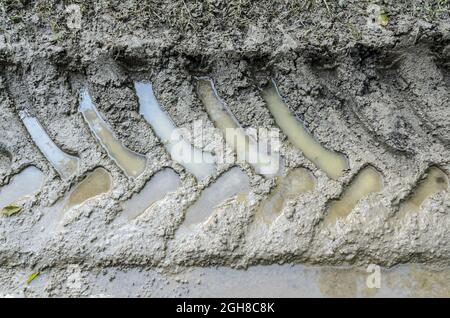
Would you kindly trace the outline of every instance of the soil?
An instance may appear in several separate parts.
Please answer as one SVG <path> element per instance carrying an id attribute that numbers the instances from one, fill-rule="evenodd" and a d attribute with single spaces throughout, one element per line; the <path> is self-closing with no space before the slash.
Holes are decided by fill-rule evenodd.
<path id="1" fill-rule="evenodd" d="M 155 0 L 97 1 L 3 0 L 0 4 L 0 187 L 26 167 L 35 165 L 47 176 L 44 186 L 17 215 L 0 218 L 0 284 L 11 287 L 10 274 L 16 272 L 51 271 L 56 277 L 50 291 L 66 278 L 66 267 L 76 264 L 86 271 L 94 273 L 106 268 L 149 268 L 169 272 L 192 267 L 224 266 L 241 269 L 254 265 L 294 263 L 327 266 L 363 266 L 377 264 L 384 267 L 416 263 L 447 268 L 450 261 L 450 194 L 448 190 L 435 193 L 424 202 L 420 212 L 399 218 L 397 212 L 431 166 L 436 166 L 450 176 L 450 1 L 257 1 Z M 323 146 L 346 155 L 350 167 L 339 180 L 332 180 L 303 156 L 282 134 L 281 151 L 287 170 L 302 167 L 308 169 L 317 180 L 315 190 L 289 200 L 280 217 L 270 226 L 255 221 L 255 211 L 276 185 L 275 180 L 258 175 L 249 164 L 238 164 L 249 177 L 251 188 L 247 206 L 239 205 L 236 198 L 220 206 L 207 224 L 180 238 L 174 235 L 182 223 L 188 207 L 194 203 L 204 189 L 233 166 L 225 163 L 219 165 L 214 175 L 199 182 L 179 164 L 172 161 L 164 146 L 141 115 L 134 87 L 135 80 L 151 80 L 156 98 L 178 127 L 189 128 L 199 119 L 205 128 L 214 128 L 195 90 L 196 76 L 207 76 L 214 79 L 218 93 L 243 127 L 272 128 L 276 125 L 261 95 L 261 90 L 273 78 L 290 108 Z M 125 147 L 147 156 L 147 169 L 136 179 L 127 178 L 97 141 L 78 111 L 79 91 L 87 86 L 95 103 Z M 383 176 L 383 189 L 361 200 L 346 219 L 327 227 L 323 223 L 329 202 L 338 199 L 360 170 L 369 165 L 375 167 Z M 140 191 L 151 176 L 165 167 L 170 167 L 180 175 L 182 186 L 134 220 L 122 221 L 121 204 Z M 36 116 L 54 142 L 66 153 L 80 157 L 80 166 L 77 174 L 68 180 L 62 180 L 32 141 L 19 117 L 22 109 Z M 112 190 L 64 215 L 61 220 L 54 220 L 52 207 L 98 166 L 105 168 L 112 176 Z M 387 19 L 375 29 L 369 26 L 367 7 L 378 3 Z M 76 5 L 81 11 L 81 28 L 72 23 L 73 12 L 66 7 Z M 204 151 L 219 152 L 219 146 L 211 137 L 205 136 Z"/>

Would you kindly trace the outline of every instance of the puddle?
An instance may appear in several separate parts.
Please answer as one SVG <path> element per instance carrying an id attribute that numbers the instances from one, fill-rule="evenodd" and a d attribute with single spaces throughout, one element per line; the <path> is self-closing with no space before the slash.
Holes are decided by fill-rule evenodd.
<path id="1" fill-rule="evenodd" d="M 435 193 L 442 191 L 446 191 L 448 189 L 449 183 L 448 177 L 446 173 L 440 169 L 436 167 L 430 167 L 427 172 L 425 179 L 421 180 L 409 198 L 401 204 L 400 212 L 400 217 L 404 216 L 408 212 L 418 212 L 426 199 Z"/>
<path id="2" fill-rule="evenodd" d="M 284 297 L 356 297 L 360 298 L 373 297 L 450 297 L 450 288 L 448 284 L 450 268 L 434 269 L 412 264 L 408 265 L 402 265 L 389 269 L 379 267 L 375 269 L 354 267 L 324 267 L 286 264 L 282 265 L 258 266 L 250 267 L 246 270 L 238 270 L 224 267 L 212 268 L 196 268 L 180 274 L 175 277 L 185 282 L 185 286 L 189 289 L 188 297 L 242 297 L 246 298 L 253 297 L 263 298 Z"/>
<path id="3" fill-rule="evenodd" d="M 124 172 L 129 177 L 137 177 L 143 173 L 146 167 L 146 157 L 128 149 L 119 141 L 113 133 L 111 128 L 105 121 L 97 110 L 87 90 L 83 90 L 80 95 L 80 104 L 79 111 L 82 113 L 85 120 L 96 137 L 107 152 L 109 156 Z"/>
<path id="4" fill-rule="evenodd" d="M 18 174 L 11 178 L 10 182 L 4 186 L 0 190 L 0 209 L 10 204 L 17 204 L 26 200 L 30 198 L 40 190 L 43 184 L 44 180 L 44 176 L 42 172 L 36 167 L 31 166 L 26 168 Z"/>
<path id="5" fill-rule="evenodd" d="M 98 167 L 87 175 L 82 181 L 75 185 L 72 189 L 56 202 L 53 205 L 43 208 L 43 216 L 39 221 L 35 228 L 36 232 L 33 236 L 34 243 L 38 245 L 42 243 L 44 244 L 49 237 L 54 235 L 76 220 L 84 212 L 76 208 L 78 208 L 104 194 L 110 192 L 113 186 L 111 174 L 105 168 Z M 94 214 L 96 208 L 93 209 Z"/>
<path id="6" fill-rule="evenodd" d="M 64 297 L 68 295 L 80 297 L 148 297 L 163 298 L 172 297 L 205 298 L 265 298 L 356 297 L 360 298 L 373 297 L 393 298 L 398 297 L 423 297 L 446 298 L 450 297 L 450 268 L 446 267 L 437 269 L 421 265 L 407 264 L 388 269 L 380 267 L 371 268 L 357 267 L 326 267 L 284 264 L 286 265 L 252 266 L 245 270 L 225 267 L 191 267 L 175 274 L 169 274 L 157 268 L 121 267 L 107 267 L 100 271 L 95 269 L 90 271 L 77 265 L 68 265 L 65 276 L 61 278 L 61 269 L 42 269 L 40 276 L 27 287 L 26 295 L 23 295 L 23 284 L 30 273 L 29 269 L 15 268 L 15 276 L 11 278 L 11 271 L 0 269 L 0 278 L 9 283 L 0 285 L 0 294 L 12 297 L 47 297 L 45 286 L 57 285 L 62 287 L 52 291 L 51 297 Z M 75 278 L 76 285 L 64 283 L 70 278 Z M 87 288 L 73 288 L 79 285 Z M 232 304 L 229 308 L 238 308 Z"/>
<path id="7" fill-rule="evenodd" d="M 20 116 L 33 141 L 53 167 L 58 173 L 62 179 L 67 180 L 77 173 L 79 164 L 79 159 L 76 157 L 68 154 L 64 152 L 53 142 L 37 119 L 28 115 L 25 113 L 21 113 Z"/>
<path id="8" fill-rule="evenodd" d="M 153 175 L 140 192 L 132 196 L 132 198 L 122 204 L 123 214 L 130 220 L 135 218 L 141 214 L 146 210 L 154 203 L 164 198 L 167 193 L 176 191 L 181 183 L 179 175 L 170 168 L 166 168 Z"/>
<path id="9" fill-rule="evenodd" d="M 205 107 L 210 118 L 218 129 L 221 131 L 225 138 L 226 143 L 234 149 L 240 161 L 246 161 L 252 165 L 256 172 L 265 176 L 272 176 L 278 173 L 280 169 L 280 160 L 279 155 L 275 153 L 269 154 L 265 152 L 259 151 L 258 144 L 253 138 L 246 134 L 244 130 L 226 107 L 225 103 L 221 100 L 216 91 L 212 79 L 197 79 L 197 92 L 200 99 Z"/>
<path id="10" fill-rule="evenodd" d="M 150 125 L 155 133 L 164 144 L 165 148 L 170 154 L 173 160 L 179 163 L 183 166 L 199 180 L 203 179 L 214 174 L 216 170 L 215 159 L 211 153 L 205 152 L 195 147 L 185 140 L 180 131 L 175 125 L 167 113 L 161 109 L 153 91 L 151 83 L 142 82 L 136 82 L 135 87 L 140 106 L 140 113 Z"/>
<path id="11" fill-rule="evenodd" d="M 181 227 L 188 227 L 192 225 L 205 222 L 212 213 L 215 207 L 226 200 L 236 196 L 238 196 L 238 200 L 241 202 L 245 201 L 246 196 L 250 191 L 250 183 L 247 174 L 237 167 L 233 167 L 222 175 L 212 184 L 204 190 L 202 192 L 200 196 L 196 202 L 187 209 L 185 216 L 185 220 Z"/>
<path id="12" fill-rule="evenodd" d="M 262 92 L 262 96 L 276 123 L 286 135 L 291 143 L 297 148 L 302 151 L 305 157 L 312 162 L 317 167 L 326 173 L 332 179 L 337 180 L 348 168 L 348 161 L 344 155 L 327 149 L 322 146 L 307 130 L 291 111 L 279 93 L 275 83 L 266 87 Z"/>
<path id="13" fill-rule="evenodd" d="M 374 168 L 368 165 L 367 167 L 363 168 L 351 182 L 349 186 L 345 189 L 341 199 L 331 201 L 328 208 L 324 223 L 327 225 L 335 223 L 337 219 L 347 217 L 359 201 L 360 200 L 368 195 L 368 194 L 381 191 L 383 183 L 381 174 Z"/>
<path id="14" fill-rule="evenodd" d="M 75 206 L 81 205 L 90 199 L 98 196 L 111 190 L 112 183 L 111 176 L 109 172 L 103 168 L 96 168 L 93 172 L 88 175 L 85 179 L 78 184 L 70 194 L 64 206 L 64 210 L 67 210 Z"/>
<path id="15" fill-rule="evenodd" d="M 271 192 L 268 198 L 263 201 L 258 209 L 258 213 L 266 223 L 272 223 L 281 213 L 287 201 L 294 198 L 301 193 L 304 193 L 313 190 L 315 186 L 315 178 L 307 169 L 301 168 L 297 168 L 287 173 L 289 174 L 285 177 L 278 176 L 276 180 L 277 185 Z"/>

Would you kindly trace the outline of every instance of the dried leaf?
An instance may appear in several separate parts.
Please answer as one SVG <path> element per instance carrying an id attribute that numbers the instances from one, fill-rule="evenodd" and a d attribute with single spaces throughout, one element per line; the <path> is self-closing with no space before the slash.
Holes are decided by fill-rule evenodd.
<path id="1" fill-rule="evenodd" d="M 2 208 L 1 213 L 2 214 L 8 217 L 20 212 L 22 209 L 21 207 L 13 204 L 11 204 Z"/>
<path id="2" fill-rule="evenodd" d="M 389 20 L 388 22 L 388 18 L 387 15 L 383 14 L 381 15 L 380 16 L 380 24 L 385 27 L 386 25 L 387 27 Z"/>
<path id="3" fill-rule="evenodd" d="M 26 282 L 28 284 L 29 284 L 41 273 L 37 272 L 32 272 L 34 273 L 30 274 Z"/>

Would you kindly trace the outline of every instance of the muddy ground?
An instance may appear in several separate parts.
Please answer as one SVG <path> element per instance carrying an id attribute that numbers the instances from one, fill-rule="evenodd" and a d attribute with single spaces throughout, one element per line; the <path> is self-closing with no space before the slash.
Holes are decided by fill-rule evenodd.
<path id="1" fill-rule="evenodd" d="M 43 188 L 14 216 L 0 218 L 0 279 L 4 293 L 17 285 L 10 278 L 20 271 L 52 271 L 56 278 L 50 290 L 66 278 L 66 267 L 76 264 L 86 271 L 99 271 L 103 268 L 155 268 L 172 273 L 186 267 L 221 265 L 242 268 L 260 264 L 377 265 L 389 267 L 399 264 L 419 263 L 440 268 L 448 267 L 450 259 L 450 192 L 434 193 L 423 205 L 420 212 L 398 218 L 399 206 L 413 191 L 430 166 L 436 166 L 450 175 L 450 32 L 449 3 L 445 1 L 177 1 L 53 1 L 1 0 L 0 10 L 0 185 L 7 185 L 13 176 L 28 166 L 37 166 L 47 176 Z M 138 101 L 132 84 L 136 80 L 151 80 L 158 101 L 178 127 L 190 127 L 194 121 L 201 119 L 206 129 L 214 127 L 195 91 L 195 76 L 209 76 L 215 80 L 218 93 L 243 127 L 277 127 L 259 92 L 273 78 L 292 110 L 321 144 L 347 156 L 350 168 L 337 181 L 329 179 L 283 137 L 281 153 L 288 168 L 305 167 L 318 179 L 316 189 L 289 201 L 281 216 L 270 227 L 255 224 L 255 209 L 275 185 L 274 180 L 257 175 L 249 164 L 239 164 L 249 177 L 251 188 L 249 204 L 243 207 L 232 200 L 218 209 L 211 222 L 180 238 L 174 236 L 184 217 L 184 213 L 205 188 L 232 166 L 222 163 L 213 176 L 199 182 L 180 165 L 172 160 L 148 124 L 138 112 Z M 147 157 L 146 171 L 136 179 L 127 178 L 95 139 L 78 111 L 79 91 L 87 86 L 98 108 L 126 147 Z M 383 176 L 383 189 L 361 200 L 346 220 L 331 226 L 323 226 L 327 204 L 340 196 L 359 171 L 368 164 L 375 167 Z M 125 223 L 120 217 L 122 203 L 141 190 L 148 179 L 164 167 L 171 167 L 181 176 L 182 186 L 136 219 Z M 34 144 L 18 116 L 23 109 L 39 119 L 49 135 L 61 149 L 80 158 L 80 169 L 74 177 L 63 181 Z M 48 211 L 91 171 L 100 165 L 112 174 L 113 190 L 55 220 Z M 379 26 L 368 25 L 367 6 L 377 3 L 383 10 L 383 18 Z M 79 26 L 67 6 L 79 5 L 82 20 Z M 216 144 L 206 136 L 204 150 L 215 151 Z"/>

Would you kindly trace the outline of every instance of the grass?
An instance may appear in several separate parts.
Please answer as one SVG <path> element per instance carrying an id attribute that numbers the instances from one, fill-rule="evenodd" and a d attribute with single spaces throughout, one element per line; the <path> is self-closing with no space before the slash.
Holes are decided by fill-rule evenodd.
<path id="1" fill-rule="evenodd" d="M 434 19 L 441 14 L 450 12 L 450 0 L 438 0 L 436 1 L 422 1 L 412 2 L 412 10 L 417 14 L 415 15 L 421 16 L 430 23 Z"/>
<path id="2" fill-rule="evenodd" d="M 64 21 L 65 14 L 64 7 L 71 4 L 79 4 L 84 17 L 93 20 L 106 13 L 114 19 L 128 24 L 132 27 L 143 27 L 156 24 L 170 26 L 183 31 L 201 31 L 206 28 L 217 30 L 247 28 L 250 24 L 279 22 L 284 24 L 295 23 L 307 24 L 311 17 L 313 12 L 319 12 L 326 20 L 334 20 L 339 13 L 345 13 L 345 16 L 359 16 L 363 15 L 368 4 L 373 3 L 378 4 L 389 12 L 391 8 L 396 8 L 397 12 L 414 15 L 431 21 L 444 15 L 448 16 L 450 5 L 450 0 L 319 0 L 98 0 L 94 1 L 74 0 L 2 0 L 1 5 L 11 21 L 21 22 L 18 16 L 27 11 L 31 10 L 47 23 L 54 19 L 60 26 Z M 345 24 L 349 21 L 341 21 Z"/>

